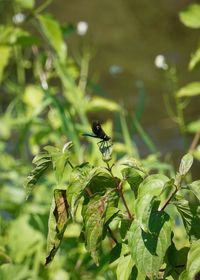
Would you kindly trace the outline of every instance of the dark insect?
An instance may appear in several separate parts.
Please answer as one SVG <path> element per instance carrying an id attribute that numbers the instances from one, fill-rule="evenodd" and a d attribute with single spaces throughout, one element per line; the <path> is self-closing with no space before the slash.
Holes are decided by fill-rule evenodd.
<path id="1" fill-rule="evenodd" d="M 98 122 L 100 121 L 93 121 L 92 126 L 92 132 L 95 134 L 90 134 L 86 133 L 82 135 L 85 136 L 87 136 L 101 139 L 102 141 L 99 142 L 109 141 L 111 138 L 106 134 L 102 128 L 100 123 Z"/>

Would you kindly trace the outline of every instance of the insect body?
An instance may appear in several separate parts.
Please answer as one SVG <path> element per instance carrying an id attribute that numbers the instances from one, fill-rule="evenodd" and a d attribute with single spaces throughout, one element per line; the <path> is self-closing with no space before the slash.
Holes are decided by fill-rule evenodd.
<path id="1" fill-rule="evenodd" d="M 101 139 L 103 141 L 99 141 L 102 142 L 109 141 L 111 138 L 106 134 L 102 128 L 100 123 L 98 122 L 100 121 L 93 121 L 92 126 L 92 132 L 95 134 L 89 134 L 87 133 L 83 134 L 83 136 L 87 136 Z"/>

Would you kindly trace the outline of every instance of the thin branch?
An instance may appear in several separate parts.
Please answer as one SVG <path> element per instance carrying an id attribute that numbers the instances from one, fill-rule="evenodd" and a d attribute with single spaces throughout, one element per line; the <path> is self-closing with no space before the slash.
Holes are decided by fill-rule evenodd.
<path id="1" fill-rule="evenodd" d="M 122 179 L 118 185 L 117 184 L 116 190 L 119 194 L 119 196 L 120 196 L 125 207 L 127 211 L 129 219 L 132 220 L 133 220 L 133 216 L 130 211 L 127 204 L 124 196 L 122 190 L 122 186 L 124 181 Z"/>
<path id="2" fill-rule="evenodd" d="M 198 131 L 195 135 L 190 146 L 189 151 L 190 152 L 194 150 L 198 144 L 200 137 L 200 131 Z"/>

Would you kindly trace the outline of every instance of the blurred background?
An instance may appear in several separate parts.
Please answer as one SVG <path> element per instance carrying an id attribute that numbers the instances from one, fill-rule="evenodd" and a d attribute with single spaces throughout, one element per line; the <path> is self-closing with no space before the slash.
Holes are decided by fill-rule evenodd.
<path id="1" fill-rule="evenodd" d="M 138 104 L 139 94 L 139 88 L 143 89 L 145 97 L 144 104 L 144 111 L 141 122 L 143 126 L 151 137 L 158 148 L 162 152 L 174 151 L 172 152 L 182 151 L 183 147 L 176 124 L 171 121 L 165 109 L 164 99 L 163 95 L 169 94 L 174 90 L 172 82 L 162 67 L 156 64 L 156 57 L 163 55 L 169 68 L 174 66 L 176 73 L 176 83 L 177 89 L 182 86 L 193 80 L 198 79 L 199 75 L 199 67 L 190 72 L 188 70 L 188 65 L 191 54 L 198 45 L 199 39 L 199 30 L 189 29 L 182 24 L 179 19 L 178 13 L 186 7 L 192 2 L 188 0 L 175 2 L 172 0 L 167 1 L 163 0 L 159 1 L 155 4 L 150 1 L 141 0 L 133 1 L 100 1 L 96 0 L 92 1 L 86 0 L 84 2 L 77 0 L 66 2 L 59 0 L 50 5 L 48 9 L 63 23 L 67 21 L 76 26 L 81 20 L 88 24 L 87 34 L 78 37 L 76 33 L 68 39 L 69 51 L 75 59 L 80 56 L 80 52 L 83 46 L 90 47 L 92 51 L 92 55 L 89 68 L 89 76 L 99 84 L 98 93 L 109 98 L 113 99 L 124 106 L 130 113 L 134 113 Z M 186 114 L 190 121 L 199 111 L 200 102 L 199 99 L 193 101 L 187 109 Z M 141 145 L 141 152 L 145 147 Z"/>

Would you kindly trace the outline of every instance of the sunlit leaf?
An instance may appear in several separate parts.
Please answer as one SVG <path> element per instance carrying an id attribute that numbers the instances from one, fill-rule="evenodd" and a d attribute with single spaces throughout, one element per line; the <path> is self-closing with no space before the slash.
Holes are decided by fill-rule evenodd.
<path id="1" fill-rule="evenodd" d="M 185 10 L 180 12 L 179 15 L 180 19 L 187 27 L 194 28 L 200 28 L 200 5 L 198 4 L 190 4 Z"/>
<path id="2" fill-rule="evenodd" d="M 11 47 L 7 46 L 5 46 L 1 45 L 0 48 L 0 54 L 1 52 L 0 61 L 0 83 L 2 80 L 3 76 L 3 72 L 9 61 L 9 59 L 11 55 Z"/>
<path id="3" fill-rule="evenodd" d="M 63 39 L 61 28 L 58 22 L 59 21 L 57 21 L 49 16 L 45 15 L 38 15 L 37 17 L 39 21 L 41 28 L 44 34 L 48 40 L 50 44 L 55 50 L 58 56 L 62 62 L 65 62 L 66 58 L 66 45 Z"/>
<path id="4" fill-rule="evenodd" d="M 139 271 L 147 276 L 151 279 L 156 276 L 157 276 L 160 268 L 163 263 L 163 260 L 167 249 L 170 245 L 171 241 L 171 229 L 170 224 L 169 217 L 166 213 L 162 212 L 153 212 L 150 217 L 149 226 L 150 232 L 147 233 L 143 231 L 137 221 L 133 221 L 132 225 L 129 232 L 129 245 L 132 257 L 135 263 L 138 270 Z"/>
<path id="5" fill-rule="evenodd" d="M 189 69 L 190 71 L 194 69 L 194 68 L 200 61 L 200 48 L 199 48 L 194 52 L 196 53 L 192 54 L 189 64 Z"/>
<path id="6" fill-rule="evenodd" d="M 191 83 L 190 83 L 178 90 L 177 94 L 176 92 L 177 97 L 181 98 L 182 97 L 191 97 L 200 95 L 200 82 L 193 82 Z"/>
<path id="7" fill-rule="evenodd" d="M 181 160 L 181 162 L 179 168 L 179 173 L 184 176 L 188 173 L 193 163 L 193 156 L 189 153 L 185 155 L 184 155 Z"/>
<path id="8" fill-rule="evenodd" d="M 200 240 L 197 240 L 192 244 L 188 254 L 188 259 L 186 268 L 188 276 L 188 280 L 192 280 L 195 279 L 195 280 L 200 278 Z M 198 274 L 198 278 L 197 276 Z"/>
<path id="9" fill-rule="evenodd" d="M 56 189 L 54 191 L 54 196 L 52 202 L 49 218 L 48 227 L 47 249 L 46 265 L 52 261 L 60 245 L 67 225 L 68 217 L 68 210 L 69 206 L 67 200 L 66 194 L 66 190 Z"/>
<path id="10" fill-rule="evenodd" d="M 200 131 L 200 119 L 197 119 L 197 120 L 190 122 L 187 126 L 187 131 L 191 133 L 195 133 Z"/>
<path id="11" fill-rule="evenodd" d="M 101 97 L 95 96 L 88 102 L 88 107 L 85 109 L 89 112 L 95 112 L 99 111 L 106 110 L 113 112 L 114 111 L 118 111 L 120 110 L 120 106 L 115 102 L 111 100 L 106 99 Z"/>
<path id="12" fill-rule="evenodd" d="M 20 5 L 21 8 L 26 9 L 33 9 L 33 8 L 35 4 L 35 0 L 15 0 L 16 3 Z"/>
<path id="13" fill-rule="evenodd" d="M 117 276 L 117 280 L 127 280 L 131 278 L 129 278 L 131 273 L 131 272 L 134 265 L 134 263 L 130 255 L 126 256 L 121 256 L 119 259 L 119 260 L 116 271 Z"/>

